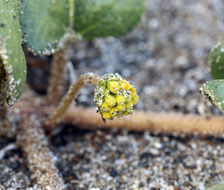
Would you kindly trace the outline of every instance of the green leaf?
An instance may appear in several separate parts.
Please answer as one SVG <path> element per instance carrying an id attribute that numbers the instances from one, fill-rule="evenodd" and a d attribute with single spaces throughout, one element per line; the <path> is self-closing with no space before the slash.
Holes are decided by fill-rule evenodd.
<path id="1" fill-rule="evenodd" d="M 210 55 L 210 60 L 211 72 L 214 79 L 224 79 L 224 38 L 216 44 L 213 48 Z"/>
<path id="2" fill-rule="evenodd" d="M 26 44 L 31 51 L 37 54 L 52 54 L 57 47 L 59 42 L 66 32 L 69 26 L 69 9 L 68 0 L 21 0 L 20 9 L 20 19 L 22 30 Z"/>
<path id="3" fill-rule="evenodd" d="M 102 37 L 113 36 L 117 37 L 125 34 L 134 27 L 139 20 L 144 9 L 144 0 L 74 0 L 74 7 L 68 7 L 72 5 L 72 1 L 64 0 L 21 0 L 20 11 L 20 19 L 25 41 L 29 49 L 36 54 L 52 54 L 68 30 L 69 27 L 73 27 L 68 22 L 74 20 L 74 30 L 86 39 L 92 39 L 98 37 Z M 69 17 L 69 11 L 71 11 L 74 10 L 74 18 Z"/>
<path id="4" fill-rule="evenodd" d="M 98 37 L 103 37 L 112 36 L 117 37 L 125 34 L 133 28 L 140 19 L 142 13 L 144 9 L 144 1 L 142 0 L 84 0 L 75 0 L 75 24 L 74 22 L 75 31 L 79 33 L 86 39 L 92 39 Z"/>
<path id="5" fill-rule="evenodd" d="M 222 183 L 215 185 L 207 189 L 208 190 L 224 190 L 224 184 L 222 181 Z"/>
<path id="6" fill-rule="evenodd" d="M 210 102 L 216 106 L 221 110 L 224 111 L 224 80 L 220 79 L 221 80 L 214 80 L 207 82 L 201 86 L 200 91 Z"/>
<path id="7" fill-rule="evenodd" d="M 0 104 L 2 105 L 6 104 L 11 105 L 16 102 L 21 95 L 23 90 L 26 78 L 26 64 L 23 52 L 21 45 L 21 35 L 18 14 L 18 1 L 14 1 L 12 0 L 8 1 L 2 0 L 0 2 L 0 60 Z"/>

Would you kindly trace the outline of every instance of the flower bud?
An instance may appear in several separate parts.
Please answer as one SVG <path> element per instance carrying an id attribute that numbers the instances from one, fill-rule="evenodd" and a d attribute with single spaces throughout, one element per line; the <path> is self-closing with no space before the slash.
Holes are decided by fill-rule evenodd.
<path id="1" fill-rule="evenodd" d="M 122 95 L 116 95 L 116 100 L 117 104 L 121 105 L 119 104 L 125 104 L 126 100 L 126 97 Z"/>
<path id="2" fill-rule="evenodd" d="M 105 97 L 105 101 L 110 107 L 111 105 L 111 107 L 116 105 L 116 100 L 115 96 L 111 95 L 109 95 Z"/>
<path id="3" fill-rule="evenodd" d="M 108 81 L 107 84 L 107 86 L 110 91 L 111 92 L 115 94 L 119 91 L 120 87 L 118 82 L 114 81 Z"/>
<path id="4" fill-rule="evenodd" d="M 97 110 L 101 115 L 104 120 L 107 120 L 122 117 L 123 115 L 127 115 L 131 114 L 133 110 L 133 106 L 138 102 L 139 97 L 134 86 L 124 79 L 118 74 L 105 74 L 100 80 L 94 92 L 94 100 L 96 104 Z"/>

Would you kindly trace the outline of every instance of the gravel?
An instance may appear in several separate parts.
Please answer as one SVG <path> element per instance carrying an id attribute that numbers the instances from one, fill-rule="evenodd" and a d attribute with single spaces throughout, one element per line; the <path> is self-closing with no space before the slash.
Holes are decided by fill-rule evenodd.
<path id="1" fill-rule="evenodd" d="M 75 71 L 76 77 L 85 72 L 93 72 L 100 75 L 112 72 L 118 72 L 137 86 L 140 97 L 137 109 L 142 110 L 189 113 L 205 115 L 222 114 L 218 110 L 206 102 L 198 91 L 199 86 L 211 78 L 208 61 L 210 49 L 223 36 L 224 26 L 223 20 L 224 14 L 224 2 L 220 0 L 200 0 L 196 1 L 188 0 L 169 0 L 145 0 L 146 9 L 141 21 L 136 28 L 127 35 L 119 39 L 112 38 L 98 39 L 88 42 L 79 41 L 74 48 L 74 53 L 72 60 Z M 199 136 L 168 136 L 152 134 L 148 131 L 141 133 L 116 130 L 99 130 L 91 131 L 79 130 L 69 126 L 61 126 L 61 131 L 51 139 L 51 149 L 55 156 L 59 170 L 69 189 L 112 190 L 117 189 L 150 190 L 204 190 L 208 185 L 224 180 L 224 140 L 220 138 Z M 0 162 L 0 189 L 32 189 L 36 188 L 30 180 L 30 174 L 27 168 L 25 159 L 19 149 L 9 150 Z M 93 92 L 93 87 L 87 86 L 81 90 L 80 94 L 76 101 L 78 105 L 87 106 L 94 106 L 94 101 L 90 98 Z M 34 88 L 46 88 L 44 80 L 40 77 L 42 81 L 31 82 Z M 0 139 L 0 149 L 15 141 L 14 139 Z M 30 68 L 28 77 L 30 81 L 35 74 L 35 69 Z M 38 69 L 38 75 L 43 75 L 43 69 Z"/>

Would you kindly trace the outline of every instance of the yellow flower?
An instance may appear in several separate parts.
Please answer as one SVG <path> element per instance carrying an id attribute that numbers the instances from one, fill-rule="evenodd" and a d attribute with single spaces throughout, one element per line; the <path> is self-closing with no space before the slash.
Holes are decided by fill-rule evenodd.
<path id="1" fill-rule="evenodd" d="M 119 91 L 120 87 L 118 82 L 114 81 L 108 81 L 107 84 L 108 89 L 113 93 L 115 93 L 115 94 Z"/>
<path id="2" fill-rule="evenodd" d="M 111 119 L 111 115 L 110 112 L 103 112 L 101 113 L 103 118 L 108 120 Z"/>
<path id="3" fill-rule="evenodd" d="M 121 89 L 128 90 L 129 90 L 131 85 L 125 80 L 123 80 L 119 82 Z"/>
<path id="4" fill-rule="evenodd" d="M 116 105 L 116 99 L 113 95 L 109 95 L 105 97 L 105 101 L 110 107 L 111 105 L 111 107 Z"/>
<path id="5" fill-rule="evenodd" d="M 138 102 L 139 98 L 139 97 L 134 86 L 124 79 L 118 74 L 107 74 L 102 77 L 99 82 L 94 92 L 94 100 L 96 104 L 97 108 L 103 119 L 107 120 L 121 117 L 125 115 L 131 114 L 133 110 L 133 106 Z"/>
<path id="6" fill-rule="evenodd" d="M 125 111 L 126 107 L 125 104 L 119 104 L 116 106 L 116 110 L 119 112 L 120 111 L 121 112 Z"/>
<path id="7" fill-rule="evenodd" d="M 115 118 L 117 116 L 117 112 L 115 108 L 113 108 L 110 110 L 110 114 L 111 118 Z"/>
<path id="8" fill-rule="evenodd" d="M 116 100 L 117 104 L 124 104 L 126 100 L 125 96 L 121 95 L 116 95 Z"/>
<path id="9" fill-rule="evenodd" d="M 136 89 L 134 87 L 130 87 L 132 88 L 130 89 L 132 93 L 136 92 Z"/>
<path id="10" fill-rule="evenodd" d="M 110 110 L 110 106 L 104 101 L 101 106 L 103 111 L 109 111 Z"/>

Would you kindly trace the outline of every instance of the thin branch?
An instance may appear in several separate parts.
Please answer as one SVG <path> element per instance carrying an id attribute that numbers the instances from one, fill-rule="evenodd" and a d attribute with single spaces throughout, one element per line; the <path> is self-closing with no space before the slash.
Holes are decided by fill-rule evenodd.
<path id="1" fill-rule="evenodd" d="M 46 124 L 50 126 L 53 126 L 60 121 L 71 104 L 76 97 L 80 89 L 86 84 L 90 84 L 97 85 L 99 79 L 100 78 L 92 73 L 88 73 L 80 76 L 78 80 L 72 85 L 70 87 L 68 91 L 62 100 L 59 105 L 47 121 Z"/>
<path id="2" fill-rule="evenodd" d="M 40 128 L 40 123 L 36 117 L 29 114 L 23 118 L 23 120 L 19 127 L 21 127 L 18 132 L 17 139 L 17 143 L 22 150 L 25 154 L 28 162 L 28 167 L 32 174 L 31 177 L 40 188 L 41 189 L 55 190 L 56 189 L 61 190 L 65 188 L 63 180 L 59 175 L 58 170 L 55 165 L 55 159 L 49 149 L 49 145 L 47 140 L 44 134 L 43 129 Z"/>

